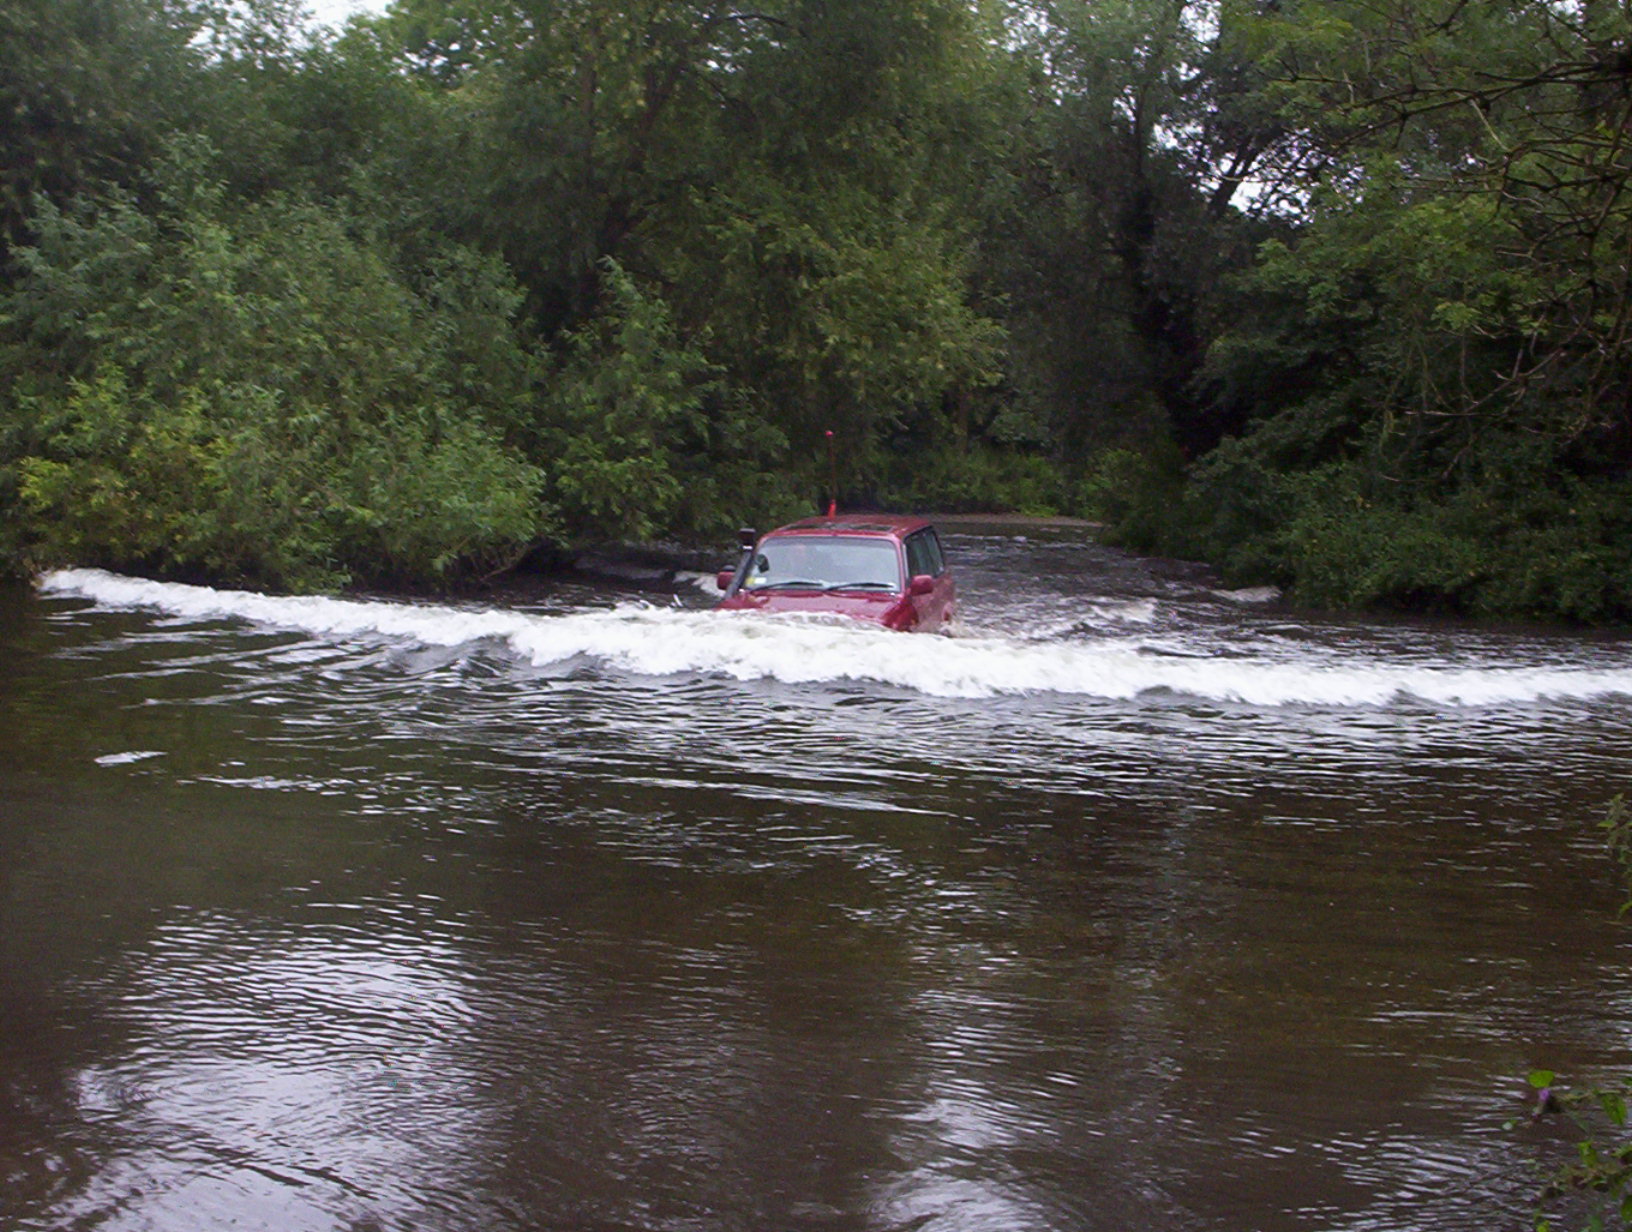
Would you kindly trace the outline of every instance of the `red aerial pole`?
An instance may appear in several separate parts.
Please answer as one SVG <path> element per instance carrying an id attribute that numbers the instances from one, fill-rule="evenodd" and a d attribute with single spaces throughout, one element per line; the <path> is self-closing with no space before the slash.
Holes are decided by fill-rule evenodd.
<path id="1" fill-rule="evenodd" d="M 827 440 L 830 468 L 830 501 L 827 513 L 830 518 L 836 516 L 837 496 L 837 476 L 835 456 L 834 437 L 832 430 L 826 430 L 825 435 Z"/>

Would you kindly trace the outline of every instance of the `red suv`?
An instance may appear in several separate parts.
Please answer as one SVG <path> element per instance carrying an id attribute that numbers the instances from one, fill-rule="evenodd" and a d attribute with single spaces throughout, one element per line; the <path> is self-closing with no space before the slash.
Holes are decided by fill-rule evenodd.
<path id="1" fill-rule="evenodd" d="M 843 614 L 899 630 L 934 631 L 953 618 L 955 586 L 934 526 L 919 517 L 860 514 L 810 518 L 776 529 L 755 542 L 751 531 L 744 531 L 743 556 L 736 569 L 720 571 L 718 578 L 724 596 L 720 609 Z"/>

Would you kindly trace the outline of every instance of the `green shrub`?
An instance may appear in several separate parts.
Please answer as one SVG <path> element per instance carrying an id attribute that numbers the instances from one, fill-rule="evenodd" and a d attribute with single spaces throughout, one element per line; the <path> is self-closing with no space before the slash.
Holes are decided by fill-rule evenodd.
<path id="1" fill-rule="evenodd" d="M 809 508 L 798 496 L 802 478 L 785 467 L 786 438 L 759 409 L 730 394 L 700 349 L 677 334 L 664 299 L 609 260 L 601 264 L 603 306 L 598 314 L 565 338 L 562 358 L 548 379 L 538 415 L 537 434 L 552 505 L 560 511 L 563 534 L 571 541 L 644 541 L 660 537 L 711 539 L 744 521 L 786 519 Z"/>
<path id="2" fill-rule="evenodd" d="M 889 458 L 878 496 L 889 507 L 952 512 L 1012 512 L 1035 516 L 1051 516 L 1065 512 L 1069 503 L 1066 483 L 1060 467 L 1044 456 L 990 446 L 972 445 L 964 449 L 949 444 L 929 451 Z"/>
<path id="3" fill-rule="evenodd" d="M 499 448 L 490 431 L 474 424 L 448 424 L 434 437 L 429 424 L 403 423 L 362 443 L 341 443 L 312 416 L 260 389 L 189 390 L 171 405 L 131 391 L 123 371 L 111 368 L 89 384 L 76 383 L 45 449 L 19 461 L 19 497 L 33 524 L 31 554 L 38 563 L 81 563 L 307 590 L 329 588 L 349 580 L 426 582 L 445 580 L 461 568 L 492 567 L 530 539 L 538 527 L 538 472 Z"/>
<path id="4" fill-rule="evenodd" d="M 1179 507 L 1195 520 L 1198 554 L 1218 565 L 1231 582 L 1268 581 L 1287 586 L 1294 600 L 1316 607 L 1424 610 L 1482 617 L 1521 617 L 1596 623 L 1632 621 L 1632 482 L 1612 477 L 1577 474 L 1533 438 L 1491 436 L 1438 470 L 1432 458 L 1388 466 L 1375 448 L 1310 470 L 1277 471 L 1253 437 L 1225 444 L 1198 467 Z"/>
<path id="5" fill-rule="evenodd" d="M 1533 1225 L 1537 1232 L 1553 1232 L 1558 1215 L 1546 1209 L 1564 1195 L 1574 1195 L 1572 1205 L 1586 1232 L 1632 1229 L 1632 1136 L 1628 1113 L 1632 1105 L 1632 1078 L 1625 1076 L 1605 1083 L 1570 1087 L 1552 1070 L 1536 1069 L 1526 1076 L 1535 1096 L 1532 1122 L 1547 1113 L 1562 1113 L 1577 1135 L 1572 1160 L 1552 1168 L 1536 1201 Z M 1624 795 L 1613 797 L 1600 824 L 1610 856 L 1620 865 L 1620 879 L 1627 896 L 1619 911 L 1623 917 L 1632 909 L 1632 815 Z M 1505 1123 L 1509 1132 L 1519 1127 L 1518 1117 Z"/>
<path id="6" fill-rule="evenodd" d="M 1177 556 L 1191 555 L 1195 550 L 1195 529 L 1185 509 L 1182 462 L 1177 449 L 1165 442 L 1138 448 L 1122 446 L 1105 449 L 1093 456 L 1075 484 L 1075 511 L 1106 524 L 1106 541 L 1137 550 Z"/>
<path id="7" fill-rule="evenodd" d="M 0 302 L 0 386 L 12 409 L 0 447 L 0 499 L 9 504 L 13 558 L 38 565 L 78 563 L 302 589 L 329 588 L 349 580 L 435 583 L 505 563 L 555 523 L 542 495 L 543 475 L 502 438 L 519 431 L 532 363 L 508 319 L 520 300 L 499 264 L 463 253 L 444 254 L 417 290 L 373 241 L 328 207 L 279 199 L 234 212 L 206 182 L 174 184 L 154 217 L 119 199 L 39 213 L 37 243 L 19 256 L 19 276 Z M 180 182 L 198 174 L 189 163 L 170 170 Z"/>

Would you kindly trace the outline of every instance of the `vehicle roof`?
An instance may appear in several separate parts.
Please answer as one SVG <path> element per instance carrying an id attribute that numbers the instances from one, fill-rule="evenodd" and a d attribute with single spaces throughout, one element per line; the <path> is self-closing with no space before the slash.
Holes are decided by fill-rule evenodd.
<path id="1" fill-rule="evenodd" d="M 913 515 L 881 514 L 865 513 L 830 517 L 820 516 L 807 518 L 778 528 L 768 533 L 767 538 L 771 535 L 812 533 L 866 536 L 884 536 L 901 539 L 932 524 L 924 518 Z"/>

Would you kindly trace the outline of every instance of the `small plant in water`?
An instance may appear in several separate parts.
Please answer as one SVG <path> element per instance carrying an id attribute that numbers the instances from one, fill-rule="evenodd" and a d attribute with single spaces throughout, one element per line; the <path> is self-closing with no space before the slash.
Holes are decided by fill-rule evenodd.
<path id="1" fill-rule="evenodd" d="M 1529 1084 L 1538 1091 L 1533 1119 L 1548 1111 L 1565 1114 L 1580 1133 L 1575 1162 L 1557 1168 L 1547 1180 L 1539 1199 L 1544 1203 L 1570 1193 L 1591 1193 L 1599 1196 L 1583 1227 L 1589 1232 L 1632 1228 L 1632 1140 L 1626 1136 L 1628 1101 L 1632 1096 L 1632 1082 L 1623 1080 L 1613 1085 L 1561 1091 L 1555 1087 L 1556 1077 L 1551 1071 L 1535 1070 L 1528 1075 Z M 1553 1219 L 1539 1209 L 1535 1221 L 1536 1232 L 1554 1232 Z"/>
<path id="2" fill-rule="evenodd" d="M 1587 1232 L 1632 1229 L 1632 1137 L 1628 1133 L 1628 1109 L 1632 1099 L 1632 1078 L 1624 1078 L 1613 1084 L 1575 1089 L 1559 1089 L 1553 1071 L 1537 1069 L 1528 1074 L 1528 1083 L 1537 1092 L 1532 1120 L 1550 1111 L 1565 1114 L 1580 1133 L 1574 1162 L 1560 1167 L 1549 1177 L 1540 1196 L 1541 1204 L 1571 1192 L 1595 1194 L 1599 1197 L 1584 1226 Z M 1610 855 L 1619 863 L 1627 895 L 1618 912 L 1623 917 L 1632 909 L 1632 809 L 1622 794 L 1612 799 L 1600 824 Z M 1539 1206 L 1535 1222 L 1536 1232 L 1554 1232 L 1553 1221 Z"/>

